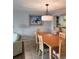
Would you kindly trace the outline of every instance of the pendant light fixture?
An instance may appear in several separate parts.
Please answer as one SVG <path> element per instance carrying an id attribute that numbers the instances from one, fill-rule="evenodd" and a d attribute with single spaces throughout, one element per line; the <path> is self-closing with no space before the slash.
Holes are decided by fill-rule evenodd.
<path id="1" fill-rule="evenodd" d="M 52 21 L 53 20 L 53 16 L 49 15 L 48 12 L 48 8 L 49 4 L 45 4 L 46 8 L 46 14 L 42 16 L 42 21 Z"/>

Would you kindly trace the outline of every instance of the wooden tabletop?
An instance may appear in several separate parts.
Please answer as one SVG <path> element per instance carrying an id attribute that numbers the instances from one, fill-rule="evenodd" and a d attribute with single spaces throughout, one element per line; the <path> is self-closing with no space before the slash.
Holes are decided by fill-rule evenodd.
<path id="1" fill-rule="evenodd" d="M 49 46 L 54 47 L 58 47 L 59 45 L 59 36 L 60 35 L 56 34 L 57 35 L 46 32 L 38 32 L 37 34 L 42 36 L 43 40 L 43 42 Z"/>
<path id="2" fill-rule="evenodd" d="M 47 44 L 52 47 L 58 47 L 59 45 L 59 36 L 57 35 L 44 35 L 43 38 L 43 42 L 45 42 Z"/>
<path id="3" fill-rule="evenodd" d="M 48 32 L 37 32 L 37 35 L 43 35 L 41 36 L 48 34 L 52 34 Z"/>

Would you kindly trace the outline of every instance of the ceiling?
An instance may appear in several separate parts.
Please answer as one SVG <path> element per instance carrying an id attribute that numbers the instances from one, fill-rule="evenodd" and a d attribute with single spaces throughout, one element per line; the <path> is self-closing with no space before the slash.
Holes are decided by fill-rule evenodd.
<path id="1" fill-rule="evenodd" d="M 13 0 L 13 11 L 15 12 L 19 11 L 23 11 L 31 13 L 36 13 L 34 12 L 39 13 L 40 13 L 44 14 L 46 10 L 46 8 L 45 4 L 48 3 L 49 5 L 48 10 L 50 14 L 54 14 L 54 15 L 58 13 L 61 14 L 65 14 L 66 12 L 66 1 L 64 0 Z"/>

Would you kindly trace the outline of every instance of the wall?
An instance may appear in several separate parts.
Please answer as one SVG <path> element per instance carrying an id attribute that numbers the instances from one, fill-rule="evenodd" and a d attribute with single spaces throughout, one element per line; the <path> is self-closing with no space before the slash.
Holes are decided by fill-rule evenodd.
<path id="1" fill-rule="evenodd" d="M 48 22 L 43 22 L 43 25 L 37 26 L 31 26 L 29 23 L 29 15 L 31 15 L 27 12 L 21 11 L 23 12 L 20 11 L 16 11 L 18 12 L 14 12 L 13 17 L 13 32 L 16 32 L 22 35 L 33 36 L 35 32 L 38 28 L 38 27 L 42 29 L 40 30 L 43 31 L 51 32 L 51 27 L 52 27 L 52 31 L 53 29 L 53 27 L 54 23 Z M 51 26 L 51 25 L 52 25 L 52 26 Z"/>
<path id="2" fill-rule="evenodd" d="M 56 25 L 56 17 L 54 15 L 54 18 L 52 22 L 51 23 L 51 33 L 53 33 L 55 29 Z"/>

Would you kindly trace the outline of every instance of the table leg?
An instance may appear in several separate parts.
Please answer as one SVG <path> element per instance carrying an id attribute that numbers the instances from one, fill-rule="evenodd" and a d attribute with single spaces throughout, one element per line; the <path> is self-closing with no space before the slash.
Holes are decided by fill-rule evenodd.
<path id="1" fill-rule="evenodd" d="M 53 59 L 53 48 L 51 47 L 49 47 L 49 59 Z"/>

